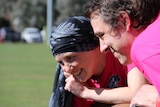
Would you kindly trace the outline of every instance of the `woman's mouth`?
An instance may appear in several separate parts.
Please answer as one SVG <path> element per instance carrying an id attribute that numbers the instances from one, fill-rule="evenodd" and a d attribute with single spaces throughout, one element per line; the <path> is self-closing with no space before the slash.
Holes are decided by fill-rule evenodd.
<path id="1" fill-rule="evenodd" d="M 80 70 L 76 72 L 73 74 L 76 78 L 77 80 L 81 82 L 83 80 L 79 77 L 81 77 L 83 70 L 81 68 Z"/>

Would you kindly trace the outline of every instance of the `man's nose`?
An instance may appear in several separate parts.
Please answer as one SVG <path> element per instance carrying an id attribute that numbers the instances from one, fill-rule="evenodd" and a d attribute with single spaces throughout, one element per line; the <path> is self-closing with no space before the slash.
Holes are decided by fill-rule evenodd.
<path id="1" fill-rule="evenodd" d="M 100 50 L 103 54 L 104 53 L 108 52 L 109 48 L 108 44 L 107 46 L 103 41 L 100 41 Z"/>

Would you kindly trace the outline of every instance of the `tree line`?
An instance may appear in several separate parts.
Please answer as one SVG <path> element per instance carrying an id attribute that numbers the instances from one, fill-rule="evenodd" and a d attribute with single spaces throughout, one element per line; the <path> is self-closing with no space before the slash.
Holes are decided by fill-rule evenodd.
<path id="1" fill-rule="evenodd" d="M 46 26 L 47 12 L 47 0 L 10 0 L 4 1 L 6 0 L 0 0 L 0 28 L 6 26 L 8 26 L 13 28 L 16 30 L 21 32 L 25 27 L 33 26 L 38 28 L 41 29 L 44 27 L 42 26 Z M 55 26 L 61 22 L 61 21 L 70 16 L 79 15 L 83 15 L 83 8 L 86 2 L 90 0 L 53 0 L 53 12 L 52 10 L 54 16 L 53 17 L 53 25 L 55 25 Z"/>

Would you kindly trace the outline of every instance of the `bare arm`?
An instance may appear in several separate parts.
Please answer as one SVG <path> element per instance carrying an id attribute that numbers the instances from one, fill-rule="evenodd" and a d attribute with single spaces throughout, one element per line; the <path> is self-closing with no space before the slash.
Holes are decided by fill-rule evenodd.
<path id="1" fill-rule="evenodd" d="M 120 87 L 112 89 L 98 88 L 92 88 L 88 87 L 83 84 L 76 81 L 73 76 L 66 79 L 66 85 L 65 89 L 70 91 L 74 94 L 80 97 L 94 100 L 98 102 L 108 103 L 112 103 L 116 104 L 117 103 L 121 103 L 130 102 L 132 98 L 140 87 L 144 84 L 147 83 L 146 80 L 139 70 L 137 68 L 133 68 L 128 74 L 127 80 L 128 82 L 128 86 L 126 87 Z"/>
<path id="2" fill-rule="evenodd" d="M 134 97 L 131 102 L 131 105 L 135 105 L 135 104 L 140 106 L 149 107 L 156 107 L 156 102 L 158 95 L 158 93 L 156 89 L 153 85 L 143 85 L 140 89 L 139 91 L 138 89 L 138 91 Z"/>

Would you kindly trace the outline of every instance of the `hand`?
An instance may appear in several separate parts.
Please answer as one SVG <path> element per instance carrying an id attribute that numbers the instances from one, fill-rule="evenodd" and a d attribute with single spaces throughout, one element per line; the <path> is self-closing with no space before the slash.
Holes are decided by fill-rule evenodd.
<path id="1" fill-rule="evenodd" d="M 72 74 L 65 72 L 64 71 L 64 76 L 67 78 L 72 75 Z"/>
<path id="2" fill-rule="evenodd" d="M 138 89 L 138 91 L 133 99 L 132 99 L 130 107 L 155 107 L 156 105 L 156 101 L 158 94 L 158 93 L 155 87 L 151 85 L 143 85 L 140 89 L 139 91 Z"/>
<path id="3" fill-rule="evenodd" d="M 72 74 L 64 73 L 64 74 L 66 78 L 65 82 L 66 82 L 65 86 L 65 90 L 67 90 L 73 93 L 73 94 L 82 98 L 84 98 L 84 93 L 87 88 L 88 87 L 84 86 L 84 83 L 79 82 Z"/>

